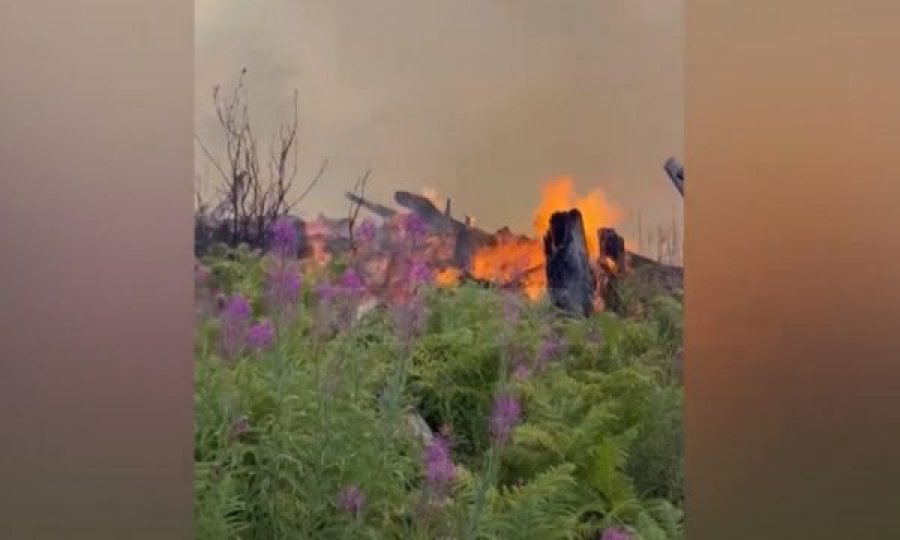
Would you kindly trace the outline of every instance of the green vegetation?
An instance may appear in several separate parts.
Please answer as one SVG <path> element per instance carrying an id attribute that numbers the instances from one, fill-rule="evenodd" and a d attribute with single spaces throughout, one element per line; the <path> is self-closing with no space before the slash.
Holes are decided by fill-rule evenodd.
<path id="1" fill-rule="evenodd" d="M 602 538 L 682 539 L 682 386 L 672 362 L 681 345 L 681 301 L 670 296 L 644 300 L 638 315 L 625 319 L 607 313 L 580 320 L 558 316 L 546 303 L 513 303 L 506 293 L 470 285 L 446 289 L 422 287 L 409 307 L 372 309 L 354 322 L 338 319 L 318 284 L 325 277 L 303 276 L 290 317 L 275 317 L 267 302 L 267 262 L 246 251 L 228 251 L 203 261 L 209 272 L 198 285 L 195 394 L 195 513 L 197 538 L 210 540 L 329 539 L 563 539 Z M 214 291 L 227 295 L 240 294 L 249 300 L 249 321 L 271 320 L 275 336 L 227 356 L 221 344 L 229 323 L 215 306 Z M 441 473 L 443 454 L 409 426 L 414 412 L 448 441 L 452 475 Z M 419 316 L 421 326 L 407 333 L 396 322 L 401 314 Z M 502 434 L 503 421 L 512 428 L 507 437 Z M 498 407 L 497 395 L 510 396 Z"/>

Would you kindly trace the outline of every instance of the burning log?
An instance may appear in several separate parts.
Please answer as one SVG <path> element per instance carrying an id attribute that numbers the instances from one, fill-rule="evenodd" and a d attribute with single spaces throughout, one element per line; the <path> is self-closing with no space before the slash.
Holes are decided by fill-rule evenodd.
<path id="1" fill-rule="evenodd" d="M 675 187 L 683 198 L 684 194 L 684 167 L 674 158 L 669 158 L 664 165 L 664 169 Z"/>
<path id="2" fill-rule="evenodd" d="M 585 316 L 589 316 L 593 310 L 593 300 L 595 288 L 595 279 L 590 265 L 582 216 L 579 210 L 573 209 L 566 212 L 556 212 L 551 216 L 548 230 L 544 237 L 544 248 L 547 289 L 551 302 L 557 307 L 569 313 Z"/>

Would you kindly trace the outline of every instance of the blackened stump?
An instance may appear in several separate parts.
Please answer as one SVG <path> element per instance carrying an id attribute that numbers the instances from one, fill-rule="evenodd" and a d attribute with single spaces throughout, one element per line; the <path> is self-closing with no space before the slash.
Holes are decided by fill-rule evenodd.
<path id="1" fill-rule="evenodd" d="M 593 297 L 596 285 L 590 265 L 581 213 L 576 208 L 565 212 L 557 212 L 551 216 L 548 230 L 544 237 L 545 268 L 547 280 L 547 289 L 551 302 L 563 311 L 576 315 L 589 316 L 593 310 Z"/>

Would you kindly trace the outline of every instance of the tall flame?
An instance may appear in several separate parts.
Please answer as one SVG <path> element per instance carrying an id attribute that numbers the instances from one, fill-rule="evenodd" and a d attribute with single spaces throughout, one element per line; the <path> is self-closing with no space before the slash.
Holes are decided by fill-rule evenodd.
<path id="1" fill-rule="evenodd" d="M 561 176 L 550 181 L 542 187 L 541 200 L 533 215 L 533 228 L 534 238 L 510 238 L 500 237 L 497 245 L 480 249 L 473 256 L 470 272 L 475 278 L 503 285 L 514 283 L 530 298 L 537 299 L 542 295 L 546 286 L 546 274 L 540 267 L 544 261 L 542 239 L 549 226 L 552 213 L 577 208 L 582 216 L 589 255 L 593 259 L 597 258 L 599 251 L 597 232 L 599 228 L 613 226 L 621 217 L 619 210 L 609 203 L 600 190 L 594 190 L 583 196 L 577 196 L 571 177 Z"/>
<path id="2" fill-rule="evenodd" d="M 533 222 L 533 230 L 536 237 L 541 238 L 548 228 L 551 216 L 555 212 L 576 208 L 581 212 L 589 254 L 592 259 L 596 259 L 599 253 L 597 230 L 602 227 L 609 227 L 621 220 L 621 213 L 613 206 L 607 200 L 600 190 L 596 189 L 581 198 L 576 194 L 572 178 L 562 175 L 543 186 L 541 202 L 535 212 Z"/>

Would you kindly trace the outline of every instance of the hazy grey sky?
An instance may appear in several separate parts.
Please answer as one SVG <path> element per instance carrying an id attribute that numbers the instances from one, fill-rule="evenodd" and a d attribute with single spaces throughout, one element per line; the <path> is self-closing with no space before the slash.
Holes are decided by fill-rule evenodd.
<path id="1" fill-rule="evenodd" d="M 682 99 L 683 0 L 196 0 L 196 124 L 198 134 L 213 147 L 219 142 L 211 99 L 212 86 L 231 83 L 245 66 L 256 133 L 271 134 L 289 113 L 293 88 L 300 91 L 302 176 L 309 179 L 325 156 L 332 162 L 324 178 L 299 209 L 300 215 L 347 212 L 343 194 L 367 164 L 374 170 L 369 192 L 388 204 L 395 189 L 421 190 L 427 186 L 451 197 L 456 214 L 471 213 L 489 230 L 506 224 L 530 233 L 531 215 L 540 198 L 540 185 L 560 173 L 572 176 L 580 193 L 599 187 L 622 211 L 642 211 L 645 226 L 671 223 L 675 211 L 680 219 L 682 201 L 663 174 L 662 163 L 669 155 L 682 155 L 683 110 Z M 198 152 L 197 172 L 214 182 L 214 172 Z"/>

